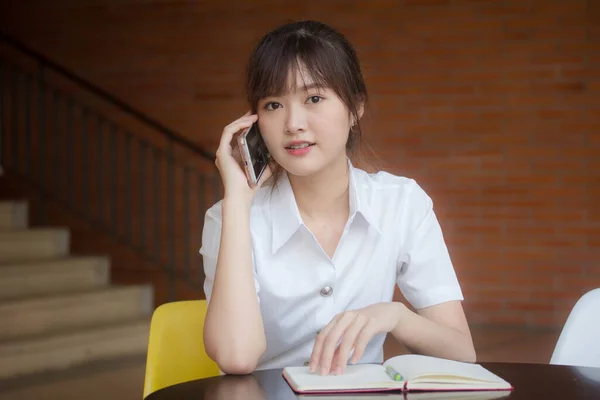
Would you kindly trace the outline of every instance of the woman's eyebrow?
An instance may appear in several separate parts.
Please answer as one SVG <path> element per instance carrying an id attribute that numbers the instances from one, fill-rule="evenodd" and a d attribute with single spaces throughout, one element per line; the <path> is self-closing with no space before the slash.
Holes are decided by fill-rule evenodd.
<path id="1" fill-rule="evenodd" d="M 298 89 L 301 89 L 305 91 L 308 91 L 316 88 L 318 89 L 322 88 L 320 87 L 322 86 L 316 83 L 308 83 L 306 84 L 300 85 L 299 84 Z"/>

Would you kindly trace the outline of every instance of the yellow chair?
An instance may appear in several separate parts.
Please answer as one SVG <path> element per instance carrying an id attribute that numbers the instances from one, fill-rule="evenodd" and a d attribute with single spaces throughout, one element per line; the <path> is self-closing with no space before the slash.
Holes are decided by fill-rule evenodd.
<path id="1" fill-rule="evenodd" d="M 166 303 L 156 308 L 152 316 L 147 355 L 143 398 L 162 388 L 191 380 L 220 375 L 218 365 L 206 354 L 203 341 L 203 330 L 207 307 L 205 300 L 194 300 Z"/>

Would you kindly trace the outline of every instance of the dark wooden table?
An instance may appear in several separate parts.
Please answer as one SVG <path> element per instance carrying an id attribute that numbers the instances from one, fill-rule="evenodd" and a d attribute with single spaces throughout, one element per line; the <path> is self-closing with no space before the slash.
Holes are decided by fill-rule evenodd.
<path id="1" fill-rule="evenodd" d="M 326 399 L 387 399 L 453 399 L 486 400 L 506 398 L 513 400 L 559 399 L 564 400 L 591 399 L 600 400 L 600 368 L 571 367 L 540 364 L 508 363 L 480 363 L 486 368 L 510 382 L 516 388 L 511 392 L 484 392 L 454 393 L 454 397 L 447 393 L 406 393 L 379 394 L 318 396 L 301 396 L 294 393 L 282 377 L 280 369 L 259 371 L 247 376 L 222 376 L 188 382 L 159 390 L 148 396 L 145 400 L 187 400 L 215 399 L 232 400 L 259 400 Z"/>

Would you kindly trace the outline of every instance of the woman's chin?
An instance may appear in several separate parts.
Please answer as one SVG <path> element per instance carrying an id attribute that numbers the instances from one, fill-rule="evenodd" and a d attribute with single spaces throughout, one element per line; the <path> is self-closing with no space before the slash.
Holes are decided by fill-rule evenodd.
<path id="1" fill-rule="evenodd" d="M 312 175 L 318 172 L 321 168 L 321 163 L 314 159 L 305 158 L 303 159 L 289 159 L 289 158 L 278 164 L 285 169 L 289 175 L 303 177 Z"/>
<path id="2" fill-rule="evenodd" d="M 301 177 L 307 177 L 316 174 L 325 169 L 329 168 L 332 164 L 337 163 L 338 158 L 330 159 L 322 153 L 316 152 L 312 152 L 302 156 L 296 156 L 285 153 L 279 155 L 275 158 L 279 165 L 290 175 Z M 339 160 L 346 166 L 346 157 L 345 152 L 341 152 Z"/>

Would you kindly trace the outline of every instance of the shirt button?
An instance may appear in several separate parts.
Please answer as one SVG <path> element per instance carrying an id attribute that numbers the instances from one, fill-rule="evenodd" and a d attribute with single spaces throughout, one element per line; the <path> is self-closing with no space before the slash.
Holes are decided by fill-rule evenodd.
<path id="1" fill-rule="evenodd" d="M 331 295 L 333 292 L 333 288 L 329 286 L 325 286 L 327 287 L 322 288 L 320 292 L 320 293 L 323 297 L 327 297 Z"/>

